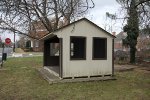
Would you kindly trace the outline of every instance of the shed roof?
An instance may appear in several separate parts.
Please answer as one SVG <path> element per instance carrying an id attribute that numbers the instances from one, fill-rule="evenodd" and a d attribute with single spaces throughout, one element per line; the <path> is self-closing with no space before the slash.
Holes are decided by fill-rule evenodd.
<path id="1" fill-rule="evenodd" d="M 83 19 L 80 19 L 69 24 L 60 28 L 55 30 L 48 34 L 42 37 L 40 40 L 43 40 L 50 36 L 54 35 L 52 34 L 62 29 L 64 29 L 72 25 L 84 20 L 85 21 L 91 24 L 102 31 L 107 34 L 113 38 L 115 38 L 115 36 L 103 29 L 91 21 L 86 18 L 81 18 Z"/>

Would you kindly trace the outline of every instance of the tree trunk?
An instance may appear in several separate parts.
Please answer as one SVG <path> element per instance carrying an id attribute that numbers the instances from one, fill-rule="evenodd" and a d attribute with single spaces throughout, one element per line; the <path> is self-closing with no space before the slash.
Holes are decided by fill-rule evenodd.
<path id="1" fill-rule="evenodd" d="M 130 63 L 133 63 L 131 64 L 135 63 L 135 59 L 136 47 L 130 47 Z"/>
<path id="2" fill-rule="evenodd" d="M 137 8 L 135 8 L 136 2 L 136 0 L 131 0 L 131 1 L 128 14 L 129 16 L 127 23 L 128 24 L 128 28 L 127 32 L 128 36 L 127 36 L 130 48 L 130 63 L 135 63 L 135 58 L 136 48 L 137 40 L 139 33 L 139 21 Z"/>

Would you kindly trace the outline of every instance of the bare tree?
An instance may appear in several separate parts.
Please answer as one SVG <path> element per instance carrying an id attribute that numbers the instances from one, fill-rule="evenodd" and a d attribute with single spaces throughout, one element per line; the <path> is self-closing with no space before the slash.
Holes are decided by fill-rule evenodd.
<path id="1" fill-rule="evenodd" d="M 68 25 L 72 19 L 77 19 L 75 18 L 80 17 L 85 14 L 86 14 L 89 9 L 94 7 L 95 6 L 93 0 L 0 0 L 0 29 L 5 30 L 7 30 L 32 37 L 28 34 L 26 33 L 30 32 L 31 28 L 36 30 L 35 25 L 33 25 L 33 22 L 36 21 L 40 21 L 41 23 L 49 33 L 58 28 L 58 24 L 61 19 L 61 18 L 65 18 L 67 22 Z M 36 38 L 38 37 L 34 37 L 32 38 Z M 55 21 L 52 21 L 53 20 Z"/>
<path id="2" fill-rule="evenodd" d="M 134 9 L 137 9 L 139 22 L 139 28 L 142 29 L 146 29 L 144 28 L 149 29 L 150 29 L 150 9 L 149 11 L 150 7 L 150 0 L 135 0 L 135 4 Z M 122 9 L 124 9 L 126 13 L 124 17 L 125 20 L 126 18 L 126 21 L 129 17 L 129 8 L 132 6 L 130 5 L 132 0 L 116 0 L 122 7 Z"/>
<path id="3" fill-rule="evenodd" d="M 127 17 L 127 25 L 124 26 L 124 31 L 127 32 L 127 36 L 123 41 L 123 42 L 125 45 L 129 45 L 130 47 L 130 63 L 135 63 L 135 57 L 136 49 L 137 39 L 139 35 L 140 29 L 145 28 L 145 27 L 150 29 L 150 9 L 149 11 L 150 7 L 150 0 L 116 0 L 117 2 L 121 4 L 124 9 L 125 9 L 127 14 L 126 19 Z"/>

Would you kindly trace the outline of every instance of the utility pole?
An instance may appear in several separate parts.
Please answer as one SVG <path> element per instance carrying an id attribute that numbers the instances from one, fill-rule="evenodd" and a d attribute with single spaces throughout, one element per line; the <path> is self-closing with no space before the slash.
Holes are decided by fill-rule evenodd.
<path id="1" fill-rule="evenodd" d="M 1 65 L 1 69 L 3 67 L 3 63 L 4 55 L 4 48 L 5 46 L 3 42 L 2 44 L 2 58 Z"/>
<path id="2" fill-rule="evenodd" d="M 15 30 L 14 33 L 14 41 L 13 52 L 15 52 Z"/>

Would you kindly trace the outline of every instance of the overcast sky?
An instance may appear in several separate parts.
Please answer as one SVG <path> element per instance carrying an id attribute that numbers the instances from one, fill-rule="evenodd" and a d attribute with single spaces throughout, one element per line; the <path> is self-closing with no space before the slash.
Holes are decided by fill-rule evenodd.
<path id="1" fill-rule="evenodd" d="M 108 12 L 112 14 L 118 13 L 120 8 L 120 5 L 115 1 L 117 0 L 93 0 L 95 4 L 95 8 L 91 9 L 87 15 L 86 16 L 88 19 L 92 21 L 96 24 L 104 29 L 106 29 L 106 31 L 110 32 L 113 31 L 111 32 L 116 32 L 118 34 L 121 30 L 122 32 L 122 22 L 120 21 L 112 21 L 112 24 L 110 20 L 110 19 L 107 18 L 107 21 L 106 18 L 106 12 Z M 13 38 L 12 34 L 5 33 L 7 34 L 2 34 L 1 36 L 3 40 L 6 38 L 11 38 L 13 42 Z M 110 26 L 112 26 L 112 30 L 109 29 Z M 18 37 L 15 39 L 19 39 Z M 106 28 L 105 27 L 106 25 Z"/>
<path id="2" fill-rule="evenodd" d="M 99 26 L 105 29 L 105 25 L 106 26 L 106 30 L 110 32 L 112 31 L 113 32 L 120 33 L 118 32 L 122 31 L 122 20 L 112 21 L 112 22 L 111 24 L 111 20 L 107 18 L 107 21 L 106 18 L 106 12 L 108 12 L 112 14 L 120 14 L 121 8 L 121 6 L 115 1 L 117 0 L 93 0 L 95 4 L 95 8 L 91 9 L 88 15 L 87 14 L 87 18 L 95 23 Z M 112 26 L 112 30 L 109 29 L 109 26 Z"/>

